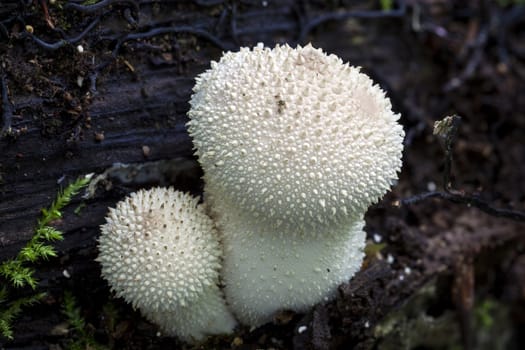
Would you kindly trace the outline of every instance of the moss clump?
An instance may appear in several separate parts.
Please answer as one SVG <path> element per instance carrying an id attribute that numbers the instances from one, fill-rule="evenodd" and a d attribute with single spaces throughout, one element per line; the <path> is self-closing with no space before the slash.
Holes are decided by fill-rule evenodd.
<path id="1" fill-rule="evenodd" d="M 87 324 L 84 318 L 82 317 L 81 312 L 74 297 L 70 292 L 66 291 L 64 294 L 63 308 L 62 312 L 65 315 L 70 326 L 75 335 L 67 344 L 67 348 L 71 350 L 82 350 L 86 349 L 101 350 L 107 349 L 106 347 L 96 342 L 91 331 L 86 326 Z"/>
<path id="2" fill-rule="evenodd" d="M 79 178 L 60 191 L 54 201 L 49 208 L 42 209 L 42 214 L 37 223 L 34 234 L 30 241 L 23 247 L 15 257 L 0 264 L 0 279 L 4 278 L 7 282 L 0 290 L 0 335 L 8 339 L 13 339 L 12 323 L 17 316 L 21 313 L 23 307 L 33 304 L 41 300 L 45 295 L 45 293 L 39 293 L 12 301 L 9 300 L 9 293 L 10 289 L 19 288 L 30 286 L 33 290 L 37 288 L 38 282 L 34 275 L 36 271 L 32 264 L 39 261 L 48 259 L 57 255 L 53 246 L 48 243 L 63 240 L 63 233 L 52 226 L 53 221 L 62 218 L 62 214 L 61 210 L 67 205 L 76 194 L 89 183 L 92 175 L 87 175 Z"/>

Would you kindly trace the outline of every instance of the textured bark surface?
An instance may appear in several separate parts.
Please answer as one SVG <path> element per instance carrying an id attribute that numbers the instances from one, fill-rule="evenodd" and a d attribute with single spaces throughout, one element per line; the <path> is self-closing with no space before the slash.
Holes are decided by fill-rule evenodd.
<path id="1" fill-rule="evenodd" d="M 15 341 L 5 343 L 5 349 L 63 348 L 74 334 L 60 330 L 66 318 L 60 312 L 64 289 L 73 291 L 96 339 L 112 348 L 149 349 L 183 347 L 176 339 L 156 336 L 156 329 L 120 300 L 113 300 L 96 264 L 96 240 L 107 209 L 134 189 L 161 184 L 200 194 L 202 176 L 184 125 L 194 78 L 224 51 L 263 42 L 271 46 L 277 43 L 304 44 L 308 42 L 360 67 L 374 78 L 389 94 L 407 132 L 404 166 L 398 187 L 368 213 L 366 230 L 371 242 L 365 265 L 349 284 L 342 285 L 337 300 L 316 307 L 308 315 L 278 314 L 274 322 L 254 330 L 240 329 L 233 336 L 210 339 L 202 348 L 346 349 L 350 348 L 448 348 L 453 341 L 467 348 L 485 347 L 477 316 L 483 301 L 491 300 L 504 315 L 487 311 L 492 318 L 507 325 L 507 339 L 492 326 L 483 332 L 500 336 L 503 346 L 516 347 L 525 339 L 516 331 L 525 325 L 525 240 L 523 223 L 488 215 L 474 208 L 431 199 L 398 208 L 395 201 L 440 187 L 443 155 L 439 140 L 431 135 L 433 122 L 455 112 L 464 117 L 454 154 L 454 187 L 468 194 L 477 193 L 495 207 L 525 208 L 525 153 L 522 134 L 525 129 L 525 71 L 523 7 L 472 3 L 454 5 L 450 2 L 394 2 L 394 10 L 382 10 L 376 2 L 318 1 L 100 1 L 98 5 L 82 5 L 75 1 L 52 5 L 45 1 L 6 1 L 0 9 L 0 56 L 2 131 L 0 142 L 0 262 L 13 257 L 32 234 L 41 209 L 52 202 L 60 186 L 86 173 L 108 174 L 91 199 L 76 198 L 56 226 L 65 233 L 65 240 L 57 244 L 59 258 L 38 264 L 39 289 L 49 292 L 43 303 L 29 308 L 15 323 Z M 430 322 L 424 329 L 444 329 L 449 333 L 417 338 L 409 331 L 421 328 L 420 319 Z M 78 216 L 72 212 L 81 203 L 85 205 Z M 125 169 L 115 163 L 134 164 Z M 452 328 L 439 327 L 441 320 Z M 22 296 L 32 291 L 20 290 Z"/>

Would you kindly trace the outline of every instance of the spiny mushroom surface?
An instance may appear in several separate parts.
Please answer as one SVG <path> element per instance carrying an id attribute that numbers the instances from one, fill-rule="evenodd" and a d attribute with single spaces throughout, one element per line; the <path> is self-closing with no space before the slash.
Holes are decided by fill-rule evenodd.
<path id="1" fill-rule="evenodd" d="M 222 274 L 225 285 L 225 293 L 230 307 L 240 322 L 253 326 L 258 326 L 271 320 L 276 311 L 287 309 L 303 313 L 317 303 L 331 300 L 335 296 L 338 285 L 348 282 L 361 266 L 364 254 L 365 239 L 364 222 L 362 218 L 347 226 L 313 237 L 302 237 L 283 234 L 263 225 L 253 225 L 241 214 L 230 213 L 221 219 L 221 229 L 224 233 L 225 257 Z"/>
<path id="2" fill-rule="evenodd" d="M 140 310 L 149 319 L 159 325 L 162 330 L 171 335 L 176 335 L 187 341 L 200 340 L 209 334 L 230 333 L 235 325 L 235 321 L 225 304 L 222 294 L 218 287 L 222 250 L 212 221 L 205 213 L 197 198 L 170 188 L 154 188 L 136 192 L 117 204 L 116 208 L 111 208 L 105 224 L 101 226 L 101 235 L 99 239 L 99 255 L 97 259 L 102 264 L 102 275 L 108 282 L 114 292 Z"/>
<path id="3" fill-rule="evenodd" d="M 227 52 L 205 72 L 198 77 L 191 100 L 189 131 L 204 172 L 206 198 L 213 210 L 234 203 L 250 212 L 254 221 L 288 232 L 288 234 L 326 232 L 326 228 L 346 224 L 358 217 L 391 187 L 401 166 L 403 130 L 398 123 L 399 115 L 392 112 L 391 103 L 381 88 L 373 83 L 369 77 L 334 55 L 328 55 L 310 45 L 294 48 L 284 45 L 269 49 L 260 45 L 252 49 L 243 48 L 238 52 Z"/>

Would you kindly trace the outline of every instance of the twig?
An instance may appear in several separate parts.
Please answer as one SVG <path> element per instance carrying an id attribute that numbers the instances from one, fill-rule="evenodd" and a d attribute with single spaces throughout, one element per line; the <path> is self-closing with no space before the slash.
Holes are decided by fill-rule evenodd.
<path id="1" fill-rule="evenodd" d="M 507 218 L 518 221 L 525 222 L 525 212 L 509 209 L 501 208 L 497 208 L 493 206 L 488 202 L 475 195 L 469 195 L 462 193 L 455 193 L 440 191 L 433 191 L 429 192 L 426 192 L 419 194 L 400 200 L 395 204 L 398 206 L 405 206 L 415 204 L 430 198 L 437 198 L 447 200 L 453 203 L 461 204 L 465 204 L 470 207 L 474 207 L 484 212 L 493 216 Z"/>
<path id="2" fill-rule="evenodd" d="M 221 4 L 225 1 L 223 0 L 194 0 L 194 1 L 197 5 L 204 6 L 213 6 Z"/>
<path id="3" fill-rule="evenodd" d="M 130 0 L 103 0 L 91 5 L 83 5 L 75 3 L 70 2 L 65 5 L 64 9 L 68 10 L 69 9 L 73 9 L 85 13 L 92 13 L 102 9 L 103 8 L 112 4 L 121 2 L 124 3 L 130 3 L 138 14 L 139 7 L 136 1 Z"/>
<path id="4" fill-rule="evenodd" d="M 474 49 L 472 53 L 468 62 L 465 67 L 458 76 L 451 79 L 445 84 L 443 88 L 444 92 L 449 92 L 461 86 L 463 82 L 470 78 L 475 72 L 481 62 L 483 56 L 483 52 L 486 45 L 488 41 L 489 31 L 488 25 L 485 25 L 479 32 L 477 37 L 474 43 Z"/>
<path id="5" fill-rule="evenodd" d="M 437 198 L 447 200 L 453 203 L 464 204 L 470 207 L 474 207 L 484 212 L 493 216 L 506 218 L 518 221 L 525 222 L 525 212 L 511 209 L 501 208 L 497 208 L 490 203 L 482 199 L 476 194 L 467 194 L 461 191 L 452 189 L 451 177 L 452 159 L 452 151 L 456 138 L 459 125 L 461 119 L 458 115 L 453 115 L 436 122 L 434 126 L 434 135 L 440 136 L 444 139 L 445 163 L 443 174 L 443 191 L 433 191 L 421 193 L 395 202 L 395 206 L 405 206 L 414 204 L 430 198 Z"/>
<path id="6" fill-rule="evenodd" d="M 100 17 L 97 17 L 78 35 L 75 37 L 62 39 L 54 43 L 50 43 L 46 42 L 30 33 L 27 33 L 38 45 L 45 49 L 53 51 L 58 49 L 68 44 L 74 44 L 83 39 L 100 21 Z"/>
<path id="7" fill-rule="evenodd" d="M 203 37 L 207 39 L 217 46 L 226 51 L 233 49 L 231 45 L 221 41 L 219 38 L 204 30 L 188 26 L 174 26 L 172 27 L 160 27 L 152 29 L 146 32 L 138 33 L 132 33 L 125 36 L 119 39 L 114 50 L 113 51 L 113 55 L 116 56 L 122 44 L 127 41 L 132 40 L 147 38 L 163 34 L 174 33 L 188 33 Z"/>
<path id="8" fill-rule="evenodd" d="M 439 25 L 432 23 L 421 23 L 421 10 L 422 4 L 418 2 L 414 2 L 412 5 L 412 10 L 411 25 L 413 32 L 428 32 L 438 37 L 445 38 L 448 36 L 448 31 L 443 27 Z"/>
<path id="9" fill-rule="evenodd" d="M 452 154 L 453 147 L 456 140 L 460 122 L 462 118 L 457 115 L 453 115 L 436 122 L 434 126 L 433 134 L 438 136 L 444 139 L 445 150 L 445 161 L 443 175 L 443 186 L 445 191 L 449 192 L 451 188 L 451 183 L 452 159 L 453 155 Z"/>
<path id="10" fill-rule="evenodd" d="M 303 24 L 297 39 L 297 42 L 301 43 L 312 29 L 328 21 L 339 21 L 351 18 L 373 19 L 382 18 L 401 17 L 405 15 L 406 11 L 406 5 L 404 0 L 399 0 L 399 5 L 397 9 L 386 11 L 357 11 L 335 12 L 320 15 L 311 19 L 304 20 L 299 22 Z"/>
<path id="11" fill-rule="evenodd" d="M 128 21 L 129 24 L 135 28 L 138 26 L 138 22 L 133 17 L 129 8 L 126 8 L 123 13 L 124 18 Z"/>
<path id="12" fill-rule="evenodd" d="M 53 22 L 49 14 L 48 6 L 47 5 L 47 1 L 43 0 L 40 0 L 40 5 L 42 8 L 44 13 L 44 17 L 46 22 L 50 28 L 54 29 L 55 27 Z"/>

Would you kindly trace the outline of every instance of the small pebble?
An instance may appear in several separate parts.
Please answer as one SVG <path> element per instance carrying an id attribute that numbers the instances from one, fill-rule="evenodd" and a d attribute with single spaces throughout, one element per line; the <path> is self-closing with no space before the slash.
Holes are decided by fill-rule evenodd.
<path id="1" fill-rule="evenodd" d="M 95 135 L 95 140 L 98 142 L 100 142 L 104 140 L 104 132 L 96 132 L 94 133 Z"/>
<path id="2" fill-rule="evenodd" d="M 380 243 L 382 240 L 382 236 L 377 233 L 374 233 L 373 238 L 374 242 L 376 243 Z"/>
<path id="3" fill-rule="evenodd" d="M 84 49 L 82 45 L 78 45 L 76 48 L 79 53 L 83 53 L 84 51 Z"/>
<path id="4" fill-rule="evenodd" d="M 50 330 L 50 334 L 54 336 L 64 336 L 68 334 L 69 332 L 69 324 L 66 322 L 62 322 L 55 326 Z"/>
<path id="5" fill-rule="evenodd" d="M 302 326 L 298 327 L 298 330 L 297 330 L 299 334 L 301 334 L 307 330 L 307 326 Z"/>
<path id="6" fill-rule="evenodd" d="M 71 276 L 71 275 L 67 269 L 63 270 L 63 276 L 67 278 L 70 278 Z"/>
<path id="7" fill-rule="evenodd" d="M 147 157 L 150 155 L 151 151 L 150 147 L 146 145 L 143 145 L 142 147 L 142 151 L 144 156 Z"/>
<path id="8" fill-rule="evenodd" d="M 243 345 L 243 341 L 242 338 L 238 337 L 235 337 L 232 342 L 232 344 L 231 342 L 232 347 L 238 347 L 242 345 Z"/>
<path id="9" fill-rule="evenodd" d="M 65 174 L 61 176 L 56 182 L 58 185 L 60 184 L 65 180 L 66 176 Z"/>
<path id="10" fill-rule="evenodd" d="M 394 261 L 394 257 L 390 254 L 388 254 L 387 257 L 387 263 L 392 264 Z"/>

